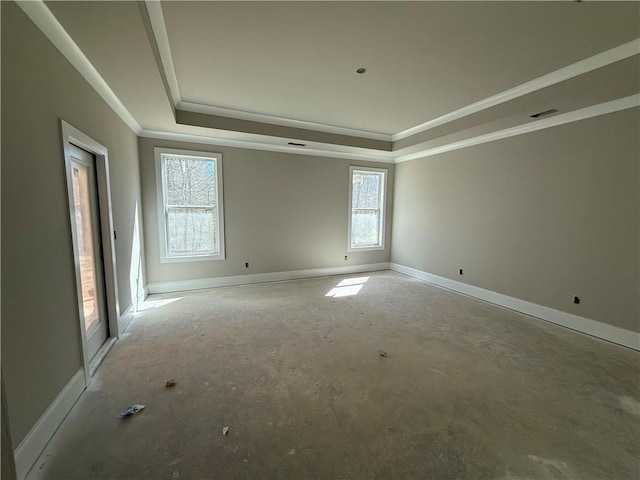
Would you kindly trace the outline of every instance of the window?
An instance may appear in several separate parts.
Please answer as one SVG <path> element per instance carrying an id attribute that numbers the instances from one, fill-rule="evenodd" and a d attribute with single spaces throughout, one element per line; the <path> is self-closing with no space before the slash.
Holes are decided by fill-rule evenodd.
<path id="1" fill-rule="evenodd" d="M 360 167 L 350 167 L 350 204 L 349 227 L 349 250 L 371 250 L 384 248 L 384 226 L 385 220 L 384 216 L 386 185 L 386 170 Z"/>
<path id="2" fill-rule="evenodd" d="M 224 236 L 222 170 L 222 158 L 220 154 L 203 152 L 194 152 L 156 148 L 156 163 L 161 262 L 171 262 L 224 259 Z"/>

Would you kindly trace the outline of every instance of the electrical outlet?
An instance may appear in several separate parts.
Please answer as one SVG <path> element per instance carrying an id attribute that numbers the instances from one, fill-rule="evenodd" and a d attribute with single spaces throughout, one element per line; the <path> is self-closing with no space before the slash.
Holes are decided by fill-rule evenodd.
<path id="1" fill-rule="evenodd" d="M 578 296 L 574 296 L 574 298 L 573 303 L 576 304 L 580 304 L 580 298 Z"/>
<path id="2" fill-rule="evenodd" d="M 249 268 L 249 262 L 245 262 L 245 268 Z"/>
<path id="3" fill-rule="evenodd" d="M 463 275 L 463 269 L 461 269 L 463 268 L 459 269 L 459 275 Z"/>
<path id="4" fill-rule="evenodd" d="M 345 262 L 346 261 L 348 260 L 348 256 L 346 254 L 344 257 Z"/>

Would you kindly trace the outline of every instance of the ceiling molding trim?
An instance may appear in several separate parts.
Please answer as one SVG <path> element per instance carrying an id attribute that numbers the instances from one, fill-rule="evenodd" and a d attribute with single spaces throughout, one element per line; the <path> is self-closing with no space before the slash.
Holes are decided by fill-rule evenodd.
<path id="1" fill-rule="evenodd" d="M 467 139 L 402 156 L 396 157 L 396 163 L 400 163 L 469 147 L 532 132 L 562 125 L 631 108 L 640 107 L 640 93 L 580 109 L 541 120 L 536 121 Z"/>
<path id="2" fill-rule="evenodd" d="M 323 124 L 269 115 L 231 109 L 190 102 L 180 101 L 176 108 L 180 110 L 196 113 L 212 115 L 250 121 L 323 132 L 391 142 L 393 135 Z"/>
<path id="3" fill-rule="evenodd" d="M 411 128 L 402 131 L 392 135 L 392 141 L 397 141 L 489 108 L 572 78 L 589 72 L 635 55 L 640 54 L 640 38 L 634 40 L 587 58 L 525 83 L 474 103 Z"/>
<path id="4" fill-rule="evenodd" d="M 58 21 L 42 0 L 17 0 L 17 4 L 41 31 L 94 89 L 134 133 L 138 134 L 143 129 L 120 100 L 67 32 Z"/>
<path id="5" fill-rule="evenodd" d="M 166 79 L 168 84 L 174 107 L 177 107 L 181 100 L 181 96 L 179 86 L 171 53 L 169 40 L 160 0 L 145 0 L 145 3 L 154 36 L 161 60 Z"/>
<path id="6" fill-rule="evenodd" d="M 181 95 L 174 63 L 172 57 L 168 33 L 162 10 L 161 2 L 157 0 L 144 0 L 146 5 L 152 29 L 160 55 L 163 68 L 175 108 L 195 113 L 206 114 L 277 125 L 317 131 L 392 142 L 392 135 L 349 128 L 323 124 L 275 116 L 214 106 L 192 102 L 183 101 Z"/>
<path id="7" fill-rule="evenodd" d="M 318 149 L 316 148 L 287 146 L 256 142 L 221 138 L 190 134 L 151 130 L 144 129 L 139 133 L 139 137 L 158 139 L 223 146 L 256 150 L 315 156 L 335 158 L 393 164 L 395 161 L 393 157 L 385 157 L 345 152 Z"/>

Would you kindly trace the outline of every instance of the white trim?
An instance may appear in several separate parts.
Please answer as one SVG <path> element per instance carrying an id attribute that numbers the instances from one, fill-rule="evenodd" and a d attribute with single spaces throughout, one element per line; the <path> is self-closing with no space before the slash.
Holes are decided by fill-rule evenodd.
<path id="1" fill-rule="evenodd" d="M 119 326 L 120 314 L 117 281 L 117 273 L 109 172 L 108 149 L 62 119 L 60 119 L 64 155 L 69 211 L 70 228 L 73 241 L 73 248 L 78 308 L 80 320 L 79 326 L 86 384 L 90 382 L 90 373 L 86 333 L 83 322 L 82 301 L 82 292 L 79 280 L 80 276 L 79 258 L 76 249 L 77 237 L 74 213 L 73 187 L 71 181 L 70 159 L 71 155 L 71 143 L 89 152 L 94 155 L 98 188 L 99 203 L 98 208 L 100 219 L 103 256 L 103 264 L 104 284 L 106 295 L 106 303 L 109 331 L 110 336 L 118 337 L 120 333 Z"/>
<path id="2" fill-rule="evenodd" d="M 31 429 L 15 450 L 15 460 L 18 480 L 24 479 L 62 422 L 82 393 L 85 388 L 84 371 L 80 368 L 64 387 Z"/>
<path id="3" fill-rule="evenodd" d="M 110 336 L 106 340 L 98 350 L 95 355 L 90 362 L 90 376 L 93 377 L 93 376 L 117 340 L 117 337 Z"/>
<path id="4" fill-rule="evenodd" d="M 436 147 L 413 153 L 397 157 L 394 163 L 399 163 L 435 155 L 459 149 L 477 145 L 532 132 L 557 126 L 607 114 L 640 106 L 640 94 L 635 94 L 626 97 L 583 108 L 548 118 L 531 122 L 501 130 Z"/>
<path id="5" fill-rule="evenodd" d="M 387 134 L 324 124 L 282 117 L 245 111 L 202 104 L 192 102 L 180 101 L 176 108 L 184 111 L 225 117 L 262 123 L 322 132 L 391 142 L 392 138 L 392 134 Z"/>
<path id="6" fill-rule="evenodd" d="M 153 32 L 159 52 L 174 106 L 178 109 L 189 112 L 226 117 L 230 118 L 316 131 L 392 142 L 392 135 L 324 124 L 252 112 L 209 105 L 194 102 L 182 101 L 177 76 L 172 58 L 171 49 L 165 22 L 160 1 L 154 0 L 145 0 Z"/>
<path id="7" fill-rule="evenodd" d="M 318 149 L 308 146 L 304 148 L 187 134 L 149 130 L 142 128 L 42 0 L 17 0 L 17 4 L 134 133 L 140 137 L 166 139 L 268 151 L 272 151 L 385 163 L 397 163 L 508 137 L 637 106 L 637 95 L 631 96 L 520 126 L 442 146 L 398 157 L 394 160 L 393 156 L 382 156 Z M 170 47 L 159 1 L 145 1 L 173 100 L 183 110 L 224 116 L 260 122 L 379 140 L 396 141 L 418 133 L 472 114 L 624 59 L 640 53 L 640 38 L 631 41 L 582 60 L 540 77 L 437 118 L 392 135 L 302 121 L 181 101 L 177 79 L 170 53 Z M 597 108 L 634 98 L 634 105 L 624 105 L 608 112 Z M 575 117 L 578 112 L 582 112 L 583 116 Z"/>
<path id="8" fill-rule="evenodd" d="M 262 123 L 343 135 L 386 141 L 391 142 L 392 135 L 324 124 L 293 119 L 209 105 L 194 102 L 182 101 L 177 76 L 172 58 L 170 43 L 162 10 L 161 2 L 154 0 L 145 0 L 146 5 L 150 20 L 152 30 L 154 35 L 173 102 L 175 108 L 184 111 L 225 117 Z"/>
<path id="9" fill-rule="evenodd" d="M 389 269 L 389 262 L 383 262 L 381 263 L 356 265 L 336 267 L 319 268 L 289 271 L 254 274 L 208 278 L 190 280 L 167 282 L 152 283 L 148 284 L 149 294 L 168 293 L 219 287 L 291 280 L 318 277 L 385 270 Z"/>
<path id="10" fill-rule="evenodd" d="M 134 133 L 138 134 L 142 128 L 74 41 L 58 21 L 42 0 L 18 0 L 17 4 L 72 65 Z"/>
<path id="11" fill-rule="evenodd" d="M 387 185 L 388 169 L 354 166 L 349 166 L 349 188 L 348 211 L 347 249 L 348 252 L 384 250 L 385 246 L 386 224 L 387 192 Z M 380 193 L 380 223 L 379 244 L 372 246 L 354 247 L 352 243 L 352 226 L 353 208 L 352 204 L 353 194 L 353 183 L 354 171 L 369 172 L 382 174 L 383 184 Z"/>
<path id="12" fill-rule="evenodd" d="M 145 0 L 145 4 L 148 12 L 152 30 L 156 41 L 166 79 L 168 84 L 174 107 L 177 107 L 181 100 L 180 90 L 172 58 L 168 34 L 162 10 L 161 2 L 157 0 Z"/>
<path id="13" fill-rule="evenodd" d="M 481 111 L 536 91 L 597 69 L 630 57 L 640 53 L 640 38 L 639 38 L 569 65 L 520 85 L 466 106 L 454 111 L 392 135 L 392 141 L 397 141 L 408 137 Z"/>
<path id="14" fill-rule="evenodd" d="M 161 131 L 149 130 L 144 130 L 140 131 L 139 136 L 145 138 L 161 139 L 219 146 L 225 146 L 255 150 L 268 151 L 335 158 L 358 160 L 381 163 L 394 163 L 393 157 L 382 157 L 370 155 L 329 150 L 322 150 L 311 147 L 307 144 L 307 147 L 300 147 L 280 145 L 222 138 L 217 137 Z"/>
<path id="15" fill-rule="evenodd" d="M 225 260 L 225 246 L 223 168 L 222 153 L 208 152 L 159 147 L 154 147 L 156 182 L 156 191 L 160 256 L 161 263 L 178 263 L 202 261 L 212 261 Z M 215 161 L 216 179 L 216 198 L 217 222 L 219 242 L 219 253 L 215 254 L 175 256 L 170 256 L 168 251 L 167 238 L 166 196 L 166 184 L 165 169 L 163 159 L 164 155 L 171 156 L 179 156 L 211 160 Z"/>
<path id="16" fill-rule="evenodd" d="M 504 307 L 583 333 L 632 349 L 640 351 L 640 333 L 635 332 L 537 304 L 446 278 L 415 269 L 410 267 L 390 262 L 390 269 L 396 272 L 404 274 L 423 281 Z"/>

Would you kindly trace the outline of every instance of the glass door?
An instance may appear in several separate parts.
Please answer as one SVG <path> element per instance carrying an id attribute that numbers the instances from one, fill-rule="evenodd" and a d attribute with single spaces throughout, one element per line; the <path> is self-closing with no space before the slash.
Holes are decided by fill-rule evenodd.
<path id="1" fill-rule="evenodd" d="M 95 168 L 95 160 L 93 155 L 72 145 L 70 160 L 76 233 L 80 267 L 80 280 L 82 292 L 82 309 L 86 334 L 89 361 L 93 358 L 107 338 L 107 321 L 104 297 L 104 283 L 98 202 Z"/>

